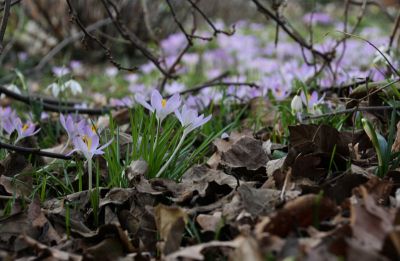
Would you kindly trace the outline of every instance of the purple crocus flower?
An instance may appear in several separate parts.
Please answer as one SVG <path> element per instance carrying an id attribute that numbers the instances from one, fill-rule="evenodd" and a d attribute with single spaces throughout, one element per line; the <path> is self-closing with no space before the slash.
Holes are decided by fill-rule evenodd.
<path id="1" fill-rule="evenodd" d="M 87 132 L 83 135 L 75 136 L 73 140 L 74 148 L 69 154 L 71 154 L 76 151 L 80 152 L 84 155 L 87 160 L 91 160 L 92 159 L 94 155 L 100 155 L 104 154 L 104 149 L 113 141 L 111 140 L 105 144 L 99 147 L 99 136 L 91 131 L 91 130 L 88 131 L 84 131 Z"/>
<path id="2" fill-rule="evenodd" d="M 74 122 L 73 118 L 69 114 L 65 120 L 65 118 L 63 114 L 60 114 L 60 122 L 63 127 L 67 133 L 69 142 L 70 141 L 73 140 L 77 135 L 78 137 L 82 132 L 85 127 L 85 121 L 83 120 L 79 121 L 78 123 Z"/>
<path id="3" fill-rule="evenodd" d="M 52 68 L 52 70 L 53 74 L 57 77 L 61 77 L 65 75 L 70 73 L 70 70 L 67 68 L 63 66 L 61 67 L 56 66 Z"/>
<path id="4" fill-rule="evenodd" d="M 110 104 L 111 106 L 124 107 L 133 107 L 134 103 L 133 99 L 130 97 L 125 97 L 121 99 L 110 98 Z"/>
<path id="5" fill-rule="evenodd" d="M 24 124 L 22 122 L 20 118 L 16 118 L 15 123 L 15 128 L 18 134 L 17 138 L 15 142 L 16 143 L 22 139 L 27 137 L 36 135 L 40 130 L 41 129 L 39 129 L 35 131 L 35 125 L 31 122 L 29 121 Z"/>
<path id="6" fill-rule="evenodd" d="M 332 17 L 329 14 L 321 12 L 317 12 L 313 13 L 306 13 L 308 14 L 304 15 L 303 20 L 306 24 L 310 24 L 311 22 L 316 23 L 323 25 L 327 25 L 332 23 L 333 21 Z"/>
<path id="7" fill-rule="evenodd" d="M 324 99 L 325 95 L 325 92 L 321 97 L 321 98 L 318 97 L 318 93 L 315 91 L 313 91 L 311 95 L 307 94 L 307 96 L 303 93 L 305 92 L 301 92 L 300 96 L 303 103 L 309 110 L 313 110 L 315 106 L 322 103 Z"/>
<path id="8" fill-rule="evenodd" d="M 167 94 L 172 94 L 170 95 L 181 92 L 185 90 L 185 85 L 181 83 L 177 82 L 174 81 L 174 82 L 166 84 L 165 86 L 165 90 Z"/>
<path id="9" fill-rule="evenodd" d="M 158 90 L 153 90 L 151 96 L 151 105 L 147 102 L 144 96 L 140 94 L 136 94 L 135 97 L 136 101 L 151 112 L 156 113 L 156 116 L 160 123 L 171 113 L 178 109 L 181 104 L 181 102 L 180 95 L 178 94 L 173 95 L 172 97 L 167 100 L 162 97 Z"/>
<path id="10" fill-rule="evenodd" d="M 15 130 L 15 126 L 13 123 L 16 117 L 15 111 L 14 111 L 9 107 L 4 107 L 6 108 L 0 107 L 0 133 L 4 130 L 8 135 L 12 135 L 10 134 Z"/>
<path id="11" fill-rule="evenodd" d="M 211 118 L 212 116 L 210 115 L 204 118 L 204 114 L 198 115 L 198 114 L 197 110 L 191 109 L 185 105 L 183 105 L 181 111 L 177 110 L 176 109 L 175 114 L 184 129 L 184 136 L 186 135 L 195 129 L 203 125 L 208 122 Z"/>

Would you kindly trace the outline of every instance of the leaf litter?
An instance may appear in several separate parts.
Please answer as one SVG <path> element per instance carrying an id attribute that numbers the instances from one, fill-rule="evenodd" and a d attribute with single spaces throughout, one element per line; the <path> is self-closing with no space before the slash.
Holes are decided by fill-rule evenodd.
<path id="1" fill-rule="evenodd" d="M 279 259 L 290 256 L 301 257 L 308 260 L 324 260 L 339 257 L 350 259 L 357 257 L 367 260 L 389 260 L 400 254 L 398 220 L 398 183 L 392 178 L 399 173 L 394 169 L 383 179 L 377 178 L 363 163 L 373 146 L 365 138 L 365 133 L 355 133 L 341 132 L 326 125 L 304 125 L 290 126 L 289 146 L 278 146 L 263 140 L 249 132 L 232 132 L 228 138 L 214 140 L 214 152 L 206 164 L 193 166 L 184 174 L 180 182 L 160 178 L 146 179 L 148 164 L 141 160 L 135 161 L 124 171 L 130 183 L 129 188 L 99 188 L 98 218 L 96 220 L 88 190 L 72 194 L 62 198 L 56 197 L 40 202 L 39 198 L 28 200 L 31 190 L 26 173 L 31 168 L 23 156 L 12 152 L 1 164 L 0 190 L 2 196 L 10 197 L 14 202 L 8 216 L 0 220 L 0 239 L 2 259 L 29 259 L 33 258 L 59 260 L 152 260 L 156 259 L 175 260 L 201 260 L 227 257 L 231 260 L 263 260 L 270 255 Z M 274 150 L 287 151 L 287 156 L 276 159 L 272 156 Z M 399 138 L 397 134 L 392 150 L 396 151 Z M 369 161 L 377 160 L 372 156 Z M 335 163 L 333 171 L 331 162 Z M 352 163 L 346 166 L 349 159 Z"/>

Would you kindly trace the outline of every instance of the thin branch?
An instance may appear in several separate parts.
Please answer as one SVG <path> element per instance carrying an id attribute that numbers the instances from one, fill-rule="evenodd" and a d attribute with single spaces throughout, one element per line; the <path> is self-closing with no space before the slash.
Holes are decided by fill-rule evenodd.
<path id="1" fill-rule="evenodd" d="M 103 107 L 98 109 L 92 108 L 79 108 L 68 106 L 60 106 L 46 103 L 39 99 L 33 99 L 28 96 L 21 95 L 16 93 L 9 90 L 3 86 L 0 86 L 0 94 L 3 93 L 8 97 L 13 99 L 24 103 L 33 107 L 36 103 L 40 105 L 44 111 L 56 112 L 65 113 L 75 113 L 93 115 L 102 115 L 108 113 L 112 110 L 118 108 L 114 107 Z"/>
<path id="2" fill-rule="evenodd" d="M 120 70 L 135 71 L 139 68 L 135 67 L 135 66 L 130 68 L 122 66 L 121 64 L 114 60 L 114 59 L 111 53 L 111 50 L 96 37 L 86 30 L 85 26 L 83 25 L 78 16 L 70 1 L 71 0 L 66 0 L 69 7 L 69 13 L 71 17 L 71 18 L 78 26 L 84 34 L 85 36 L 99 44 L 101 48 L 105 51 L 105 54 L 109 61 L 116 67 Z"/>
<path id="3" fill-rule="evenodd" d="M 197 86 L 180 92 L 178 93 L 181 95 L 189 93 L 197 92 L 203 89 L 211 87 L 230 86 L 245 86 L 257 88 L 261 88 L 260 86 L 255 83 L 251 82 L 217 82 L 215 83 L 208 83 Z"/>
<path id="4" fill-rule="evenodd" d="M 0 55 L 3 51 L 3 41 L 7 26 L 10 13 L 11 7 L 11 0 L 5 0 L 4 12 L 3 17 L 1 21 L 0 30 Z"/>
<path id="5" fill-rule="evenodd" d="M 55 153 L 44 151 L 38 148 L 29 148 L 18 146 L 13 145 L 6 143 L 4 143 L 0 141 L 0 148 L 7 149 L 5 150 L 14 151 L 23 154 L 34 154 L 40 156 L 46 157 L 59 159 L 68 160 L 73 159 L 71 158 L 73 157 L 62 154 Z"/>
<path id="6" fill-rule="evenodd" d="M 134 47 L 139 50 L 142 54 L 154 64 L 161 73 L 171 78 L 177 78 L 174 76 L 169 74 L 161 65 L 158 58 L 152 54 L 152 53 L 145 45 L 136 35 L 129 31 L 121 21 L 120 14 L 116 5 L 113 1 L 109 0 L 101 0 L 101 1 L 109 16 L 112 20 L 115 27 L 119 32 L 123 38 L 129 41 L 132 45 Z M 111 10 L 110 5 L 116 15 L 114 17 Z"/>
<path id="7" fill-rule="evenodd" d="M 21 0 L 16 0 L 12 1 L 10 5 L 13 6 L 20 3 L 21 2 L 23 1 Z M 5 4 L 4 6 L 0 7 L 0 11 L 1 11 L 5 10 L 6 6 Z"/>
<path id="8" fill-rule="evenodd" d="M 305 119 L 317 119 L 322 118 L 335 116 L 343 114 L 352 113 L 359 111 L 382 111 L 386 110 L 399 109 L 400 107 L 395 107 L 391 106 L 387 105 L 389 106 L 377 106 L 359 107 L 355 107 L 350 109 L 346 109 L 329 113 L 327 113 L 319 115 L 309 116 L 305 117 Z"/>
<path id="9" fill-rule="evenodd" d="M 258 0 L 252 0 L 252 1 L 256 6 L 259 12 L 260 12 L 266 16 L 266 18 L 270 18 L 276 22 L 289 36 L 301 46 L 320 57 L 328 63 L 330 63 L 331 62 L 333 58 L 332 53 L 323 53 L 315 49 L 312 44 L 308 43 L 301 35 L 301 34 L 292 28 L 287 22 L 282 20 L 274 14 L 274 12 L 270 10 L 266 7 L 261 4 Z"/>
<path id="10" fill-rule="evenodd" d="M 392 30 L 388 47 L 389 51 L 392 48 L 396 34 L 400 26 L 400 9 L 399 12 L 398 12 L 394 26 Z"/>
<path id="11" fill-rule="evenodd" d="M 191 0 L 187 0 L 196 11 L 201 15 L 208 25 L 212 28 L 214 32 L 214 36 L 216 36 L 219 34 L 224 34 L 230 36 L 234 34 L 235 32 L 235 27 L 233 27 L 231 32 L 226 31 L 218 29 L 205 13 L 198 7 L 196 3 L 195 3 Z"/>
<path id="12" fill-rule="evenodd" d="M 85 36 L 84 32 L 80 32 L 72 35 L 70 37 L 66 38 L 49 51 L 40 61 L 32 70 L 39 71 L 58 53 L 64 48 L 70 44 Z M 90 33 L 96 30 L 101 27 L 109 24 L 112 22 L 110 18 L 106 18 L 106 19 L 101 20 L 94 23 L 85 28 L 86 32 Z"/>

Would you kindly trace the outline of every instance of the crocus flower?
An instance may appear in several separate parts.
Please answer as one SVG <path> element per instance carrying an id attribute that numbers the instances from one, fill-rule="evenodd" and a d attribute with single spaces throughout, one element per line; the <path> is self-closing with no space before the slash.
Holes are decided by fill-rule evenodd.
<path id="1" fill-rule="evenodd" d="M 77 136 L 84 130 L 85 122 L 86 121 L 82 120 L 77 123 L 76 124 L 70 115 L 69 114 L 65 120 L 65 118 L 63 114 L 60 114 L 60 122 L 63 127 L 67 133 L 68 137 L 69 142 L 70 141 L 72 140 Z"/>
<path id="2" fill-rule="evenodd" d="M 177 110 L 176 109 L 175 114 L 184 129 L 184 135 L 186 135 L 195 129 L 203 125 L 208 122 L 211 118 L 211 115 L 208 116 L 204 118 L 204 116 L 202 113 L 199 117 L 197 110 L 191 109 L 189 108 L 185 105 L 183 105 L 181 111 Z"/>
<path id="3" fill-rule="evenodd" d="M 211 119 L 211 115 L 207 116 L 205 119 L 203 115 L 198 116 L 198 114 L 197 110 L 189 109 L 185 104 L 182 108 L 181 112 L 177 110 L 175 112 L 176 115 L 181 124 L 184 129 L 184 131 L 182 136 L 178 144 L 171 155 L 168 160 L 158 172 L 155 177 L 160 177 L 161 175 L 167 168 L 172 161 L 183 144 L 183 143 L 185 139 L 188 134 L 189 133 L 195 129 L 203 125 Z"/>
<path id="4" fill-rule="evenodd" d="M 52 71 L 55 76 L 60 77 L 64 76 L 65 75 L 70 73 L 70 70 L 67 68 L 63 66 L 61 67 L 56 66 L 52 68 Z"/>
<path id="5" fill-rule="evenodd" d="M 145 100 L 144 96 L 140 94 L 136 94 L 135 97 L 136 101 L 142 105 L 144 107 L 150 111 L 156 113 L 156 116 L 160 123 L 171 113 L 178 109 L 181 103 L 180 95 L 178 94 L 173 95 L 172 97 L 167 100 L 162 97 L 158 90 L 153 90 L 151 96 L 151 105 Z"/>
<path id="6" fill-rule="evenodd" d="M 307 106 L 308 109 L 313 110 L 314 107 L 323 102 L 325 96 L 325 92 L 321 97 L 321 98 L 318 97 L 318 93 L 315 91 L 313 91 L 311 95 L 307 94 L 307 98 L 303 91 L 301 94 L 301 99 L 305 106 Z"/>
<path id="7" fill-rule="evenodd" d="M 27 137 L 32 136 L 33 136 L 39 132 L 41 130 L 39 129 L 35 131 L 35 125 L 31 122 L 29 122 L 29 121 L 24 124 L 22 122 L 18 117 L 15 121 L 15 128 L 18 134 L 17 138 L 15 142 L 16 143 L 20 140 Z"/>
<path id="8" fill-rule="evenodd" d="M 92 159 L 94 155 L 100 155 L 104 154 L 104 149 L 113 141 L 111 140 L 105 144 L 99 147 L 99 136 L 96 134 L 92 134 L 94 133 L 87 132 L 86 134 L 77 136 L 73 139 L 73 143 L 75 148 L 69 154 L 74 153 L 72 152 L 78 151 L 82 153 L 88 161 Z"/>
<path id="9" fill-rule="evenodd" d="M 74 149 L 68 155 L 72 154 L 73 152 L 78 151 L 82 153 L 86 159 L 88 164 L 88 185 L 90 191 L 92 188 L 92 159 L 94 155 L 100 155 L 104 154 L 104 149 L 111 144 L 112 140 L 103 145 L 99 147 L 99 136 L 91 130 L 86 128 L 85 134 L 77 136 L 73 139 Z"/>
<path id="10" fill-rule="evenodd" d="M 9 136 L 15 129 L 15 125 L 13 124 L 14 120 L 16 117 L 15 111 L 14 111 L 9 107 L 4 107 L 6 108 L 0 107 L 0 134 L 4 129 Z"/>

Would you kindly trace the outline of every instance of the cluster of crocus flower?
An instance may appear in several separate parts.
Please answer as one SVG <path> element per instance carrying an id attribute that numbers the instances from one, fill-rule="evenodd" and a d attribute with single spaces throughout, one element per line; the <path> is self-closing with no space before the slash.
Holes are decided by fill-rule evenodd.
<path id="1" fill-rule="evenodd" d="M 67 154 L 69 155 L 75 152 L 81 152 L 87 160 L 88 166 L 88 177 L 89 175 L 88 184 L 89 190 L 93 189 L 92 188 L 92 162 L 93 156 L 98 155 L 104 154 L 104 150 L 113 140 L 108 141 L 105 145 L 100 146 L 100 137 L 99 139 L 100 130 L 96 128 L 93 124 L 89 124 L 84 120 L 77 122 L 73 120 L 72 116 L 68 115 L 65 119 L 65 116 L 61 114 L 60 117 L 60 122 L 63 127 L 67 133 L 68 139 L 66 144 L 63 150 L 72 142 L 74 149 Z"/>
<path id="2" fill-rule="evenodd" d="M 199 115 L 197 110 L 189 108 L 188 106 L 184 105 L 181 107 L 182 102 L 179 94 L 175 94 L 167 100 L 162 97 L 158 90 L 153 90 L 151 96 L 150 105 L 145 99 L 143 95 L 137 94 L 135 97 L 136 101 L 151 112 L 155 113 L 158 123 L 157 135 L 156 140 L 158 137 L 159 129 L 161 124 L 166 117 L 172 113 L 174 113 L 181 124 L 183 129 L 183 133 L 181 138 L 178 144 L 167 161 L 159 171 L 156 175 L 156 177 L 160 177 L 172 161 L 176 155 L 183 143 L 188 134 L 192 131 L 208 122 L 211 118 L 211 115 L 205 117 L 203 114 Z"/>
<path id="3" fill-rule="evenodd" d="M 5 133 L 9 138 L 16 130 L 17 134 L 17 137 L 14 142 L 14 144 L 26 137 L 33 136 L 41 130 L 39 129 L 36 130 L 35 124 L 30 121 L 22 122 L 22 120 L 17 116 L 16 112 L 9 107 L 0 107 L 0 134 Z"/>

